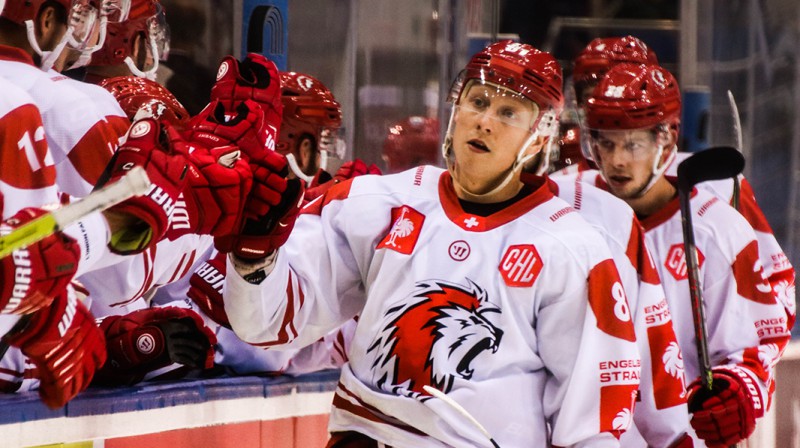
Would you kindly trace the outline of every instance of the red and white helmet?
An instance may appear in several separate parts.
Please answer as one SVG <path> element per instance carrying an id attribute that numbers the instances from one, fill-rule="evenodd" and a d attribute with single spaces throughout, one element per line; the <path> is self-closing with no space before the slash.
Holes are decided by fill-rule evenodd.
<path id="1" fill-rule="evenodd" d="M 164 60 L 168 57 L 170 32 L 165 17 L 164 11 L 158 0 L 111 0 L 115 7 L 109 10 L 106 35 L 104 45 L 92 54 L 90 65 L 98 66 L 113 65 L 125 63 L 133 75 L 153 80 L 156 74 L 160 60 Z M 139 38 L 144 44 L 145 55 L 138 55 L 138 63 L 133 59 L 137 50 L 136 46 Z"/>
<path id="2" fill-rule="evenodd" d="M 671 133 L 676 142 L 680 124 L 681 106 L 681 93 L 677 82 L 671 73 L 658 65 L 622 63 L 615 66 L 602 78 L 585 104 L 585 125 L 591 139 L 598 131 L 607 130 L 617 131 L 624 130 L 650 129 L 659 132 Z M 674 143 L 671 148 L 659 147 L 653 168 L 653 178 L 643 193 L 661 176 L 674 158 L 678 148 Z M 590 139 L 592 160 L 598 162 L 596 148 Z M 665 150 L 669 152 L 667 157 L 662 154 Z"/>
<path id="3" fill-rule="evenodd" d="M 428 164 L 436 164 L 440 146 L 440 127 L 437 119 L 419 116 L 411 116 L 394 124 L 390 128 L 383 146 L 383 159 L 386 163 L 388 173 L 397 173 L 416 166 Z"/>
<path id="4" fill-rule="evenodd" d="M 506 186 L 517 170 L 521 170 L 524 164 L 534 156 L 526 154 L 528 147 L 540 136 L 548 136 L 552 138 L 557 135 L 558 117 L 563 109 L 564 103 L 562 88 L 563 83 L 561 66 L 551 54 L 539 50 L 529 45 L 508 40 L 491 44 L 473 56 L 452 86 L 449 100 L 453 102 L 454 106 L 442 148 L 443 157 L 448 166 L 452 165 L 452 144 L 453 126 L 456 109 L 465 93 L 474 85 L 478 84 L 491 86 L 499 91 L 506 92 L 533 102 L 538 108 L 538 115 L 531 125 L 530 135 L 524 144 L 519 148 L 515 162 L 509 169 L 509 173 L 503 182 L 486 195 L 490 195 Z"/>
<path id="5" fill-rule="evenodd" d="M 132 76 L 120 76 L 106 79 L 99 84 L 114 96 L 129 119 L 133 122 L 135 117 L 141 118 L 143 114 L 147 116 L 161 120 L 165 120 L 178 129 L 185 128 L 190 118 L 189 114 L 179 101 L 165 88 L 156 82 L 143 78 Z"/>
<path id="6" fill-rule="evenodd" d="M 39 14 L 42 7 L 46 4 L 48 0 L 18 0 L 5 5 L 0 16 L 18 24 L 26 27 L 28 41 L 32 48 L 41 58 L 41 63 L 40 67 L 44 70 L 50 70 L 67 45 L 81 51 L 85 48 L 92 45 L 91 40 L 98 36 L 102 38 L 104 25 L 102 10 L 103 2 L 113 0 L 52 0 L 63 8 L 67 18 L 67 30 L 59 42 L 50 50 L 42 50 L 37 40 L 34 21 Z"/>
<path id="7" fill-rule="evenodd" d="M 326 169 L 328 156 L 334 156 L 343 160 L 345 151 L 344 141 L 341 137 L 342 123 L 342 112 L 341 107 L 327 87 L 321 82 L 310 75 L 294 72 L 281 72 L 281 97 L 283 105 L 283 118 L 276 150 L 286 156 L 294 173 L 300 178 L 310 181 L 316 173 L 304 173 L 297 163 L 297 153 L 299 142 L 305 137 L 310 137 L 319 152 L 320 158 L 320 168 Z"/>
<path id="8" fill-rule="evenodd" d="M 583 89 L 598 82 L 606 72 L 619 63 L 658 64 L 656 55 L 643 41 L 633 36 L 629 35 L 621 37 L 595 38 L 575 57 L 572 78 L 573 84 L 576 94 L 580 96 Z M 582 98 L 577 98 L 580 104 Z"/>

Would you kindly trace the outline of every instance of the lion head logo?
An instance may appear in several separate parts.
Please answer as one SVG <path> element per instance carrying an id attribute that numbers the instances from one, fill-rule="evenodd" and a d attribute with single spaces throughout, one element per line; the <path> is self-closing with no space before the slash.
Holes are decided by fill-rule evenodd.
<path id="1" fill-rule="evenodd" d="M 405 304 L 389 309 L 385 314 L 385 325 L 374 342 L 366 351 L 374 356 L 372 366 L 374 378 L 378 386 L 392 393 L 413 396 L 424 394 L 423 386 L 430 385 L 446 393 L 451 389 L 455 378 L 470 379 L 474 373 L 473 360 L 484 352 L 497 353 L 503 332 L 486 317 L 490 313 L 501 313 L 500 309 L 488 302 L 485 290 L 468 280 L 470 284 L 466 287 L 441 281 L 421 282 Z"/>

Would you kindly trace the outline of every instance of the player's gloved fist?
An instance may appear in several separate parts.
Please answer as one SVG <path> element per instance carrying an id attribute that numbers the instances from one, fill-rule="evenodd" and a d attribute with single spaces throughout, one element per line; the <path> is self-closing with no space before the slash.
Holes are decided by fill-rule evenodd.
<path id="1" fill-rule="evenodd" d="M 106 360 L 105 340 L 92 315 L 85 306 L 76 299 L 74 294 L 64 291 L 55 298 L 50 306 L 30 315 L 30 319 L 26 326 L 18 332 L 10 333 L 5 337 L 9 345 L 18 347 L 37 368 L 37 375 L 40 380 L 39 394 L 43 402 L 53 409 L 61 407 L 87 387 L 95 373 Z"/>
<path id="2" fill-rule="evenodd" d="M 237 145 L 248 159 L 262 158 L 265 152 L 274 150 L 277 136 L 277 127 L 270 125 L 261 106 L 252 100 L 245 100 L 236 104 L 232 111 L 227 111 L 220 100 L 214 100 L 196 116 L 192 119 L 189 127 L 184 133 L 187 140 L 210 148 L 229 145 Z"/>
<path id="3" fill-rule="evenodd" d="M 244 205 L 252 184 L 252 173 L 247 162 L 241 158 L 241 152 L 237 146 L 223 146 L 211 148 L 187 142 L 174 128 L 168 127 L 166 131 L 173 149 L 186 155 L 188 160 L 187 187 L 182 193 L 173 212 L 167 238 L 171 240 L 188 233 L 219 236 L 231 234 L 240 228 L 243 217 Z"/>
<path id="4" fill-rule="evenodd" d="M 206 315 L 217 323 L 230 329 L 231 328 L 229 320 L 224 308 L 223 295 L 223 288 L 226 271 L 225 253 L 218 253 L 215 257 L 205 262 L 195 270 L 190 279 L 190 286 L 187 295 Z"/>
<path id="5" fill-rule="evenodd" d="M 2 279 L 0 286 L 0 313 L 29 314 L 49 305 L 54 297 L 64 291 L 76 272 L 80 256 L 80 249 L 75 240 L 61 232 L 57 232 L 25 248 L 16 250 L 10 255 L 0 260 L 0 275 Z M 0 225 L 0 235 L 5 235 L 22 225 L 45 214 L 44 210 L 26 207 Z"/>
<path id="6" fill-rule="evenodd" d="M 751 376 L 739 367 L 718 367 L 713 369 L 712 390 L 705 389 L 698 378 L 688 386 L 688 402 L 689 410 L 692 414 L 691 423 L 697 434 L 710 447 L 724 447 L 732 445 L 748 437 L 755 428 L 756 418 L 764 413 L 758 387 Z"/>
<path id="7" fill-rule="evenodd" d="M 175 363 L 197 368 L 205 369 L 213 367 L 214 347 L 217 341 L 214 334 L 203 322 L 201 317 L 191 310 L 173 307 L 140 309 L 123 316 L 111 316 L 104 319 L 100 325 L 106 336 L 109 361 L 98 374 L 97 383 L 109 385 L 132 384 L 142 380 L 148 373 Z"/>
<path id="8" fill-rule="evenodd" d="M 288 238 L 303 203 L 305 188 L 304 182 L 299 179 L 288 179 L 288 164 L 282 155 L 273 152 L 261 161 L 251 161 L 255 181 L 244 213 L 250 218 L 245 220 L 242 230 L 239 234 L 215 239 L 215 247 L 221 252 L 232 253 L 238 257 L 247 260 L 257 260 L 265 257 L 284 244 Z"/>
<path id="9" fill-rule="evenodd" d="M 252 100 L 259 104 L 263 110 L 267 126 L 271 131 L 272 142 L 277 141 L 282 116 L 283 106 L 281 99 L 280 77 L 276 65 L 261 54 L 249 53 L 241 62 L 230 56 L 225 57 L 222 61 L 218 70 L 216 82 L 211 91 L 210 96 L 211 100 L 219 100 L 229 115 L 236 115 L 235 110 L 240 103 L 246 100 Z"/>
<path id="10" fill-rule="evenodd" d="M 376 165 L 372 164 L 368 166 L 360 158 L 355 160 L 346 162 L 340 167 L 332 178 L 326 182 L 316 185 L 312 184 L 306 191 L 305 199 L 308 203 L 321 196 L 335 184 L 361 175 L 371 174 L 374 175 L 381 175 L 382 173 Z M 320 179 L 321 176 L 317 175 L 314 180 Z"/>
<path id="11" fill-rule="evenodd" d="M 127 217 L 131 221 L 112 230 L 111 241 L 109 245 L 112 251 L 124 254 L 140 252 L 156 243 L 163 238 L 169 226 L 172 213 L 181 193 L 186 186 L 189 163 L 184 154 L 173 151 L 163 126 L 169 126 L 152 119 L 144 119 L 134 123 L 129 130 L 126 141 L 113 156 L 97 186 L 116 181 L 135 166 L 143 166 L 152 184 L 150 190 L 144 195 L 131 198 L 107 210 L 106 215 Z"/>

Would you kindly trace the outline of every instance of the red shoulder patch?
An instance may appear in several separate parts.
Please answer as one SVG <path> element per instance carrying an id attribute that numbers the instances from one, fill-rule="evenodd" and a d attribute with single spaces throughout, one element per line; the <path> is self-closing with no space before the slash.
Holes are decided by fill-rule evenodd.
<path id="1" fill-rule="evenodd" d="M 749 300 L 767 305 L 777 303 L 771 286 L 764 273 L 761 261 L 758 256 L 758 247 L 757 243 L 754 239 L 737 255 L 732 265 L 732 269 L 736 280 L 737 291 L 739 295 Z"/>
<path id="2" fill-rule="evenodd" d="M 412 253 L 418 240 L 425 217 L 419 212 L 408 206 L 404 206 L 393 208 L 391 212 L 391 222 L 393 223 L 388 235 L 379 243 L 376 249 L 384 248 L 396 251 L 407 255 Z"/>
<path id="3" fill-rule="evenodd" d="M 301 211 L 301 214 L 311 214 L 320 215 L 324 206 L 335 200 L 342 200 L 348 197 L 351 189 L 353 178 L 337 183 L 327 190 L 323 195 L 318 197 L 307 204 L 304 207 Z"/>
<path id="4" fill-rule="evenodd" d="M 589 303 L 597 321 L 598 328 L 605 333 L 629 341 L 636 341 L 630 310 L 625 292 L 620 280 L 616 266 L 610 258 L 595 265 L 589 273 L 588 284 Z"/>
<path id="5" fill-rule="evenodd" d="M 3 150 L 0 154 L 0 180 L 16 188 L 23 189 L 37 189 L 55 185 L 56 173 L 53 160 L 49 152 L 41 117 L 37 108 L 31 104 L 25 104 L 11 111 L 3 117 L 3 122 L 6 129 L 0 136 L 0 140 Z"/>

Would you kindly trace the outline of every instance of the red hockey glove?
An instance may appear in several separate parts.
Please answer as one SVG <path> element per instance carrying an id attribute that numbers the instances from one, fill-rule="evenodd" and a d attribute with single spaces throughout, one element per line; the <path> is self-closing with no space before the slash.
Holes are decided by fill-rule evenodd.
<path id="1" fill-rule="evenodd" d="M 140 309 L 123 316 L 111 316 L 102 320 L 101 327 L 106 336 L 109 361 L 98 374 L 97 383 L 105 385 L 133 384 L 143 379 L 146 374 L 174 363 L 196 368 L 207 369 L 213 366 L 215 335 L 204 323 L 201 317 L 191 310 L 174 307 Z"/>
<path id="2" fill-rule="evenodd" d="M 735 444 L 749 436 L 755 430 L 756 412 L 756 402 L 761 409 L 760 399 L 757 395 L 757 385 L 753 384 L 753 380 L 740 367 L 730 368 L 717 367 L 713 369 L 712 385 L 714 390 L 709 391 L 701 383 L 699 379 L 692 382 L 688 388 L 688 400 L 689 410 L 692 414 L 691 423 L 697 434 L 710 447 L 725 447 Z"/>
<path id="3" fill-rule="evenodd" d="M 190 126 L 184 133 L 187 140 L 211 148 L 220 146 L 237 145 L 248 159 L 258 159 L 263 158 L 265 152 L 274 150 L 276 134 L 275 127 L 268 122 L 260 105 L 250 99 L 239 103 L 233 111 L 233 116 L 229 115 L 220 101 L 213 101 L 199 114 L 192 119 Z"/>
<path id="4" fill-rule="evenodd" d="M 122 226 L 118 231 L 113 231 L 109 246 L 112 251 L 123 254 L 137 253 L 153 245 L 163 238 L 169 226 L 170 217 L 182 191 L 186 186 L 189 163 L 184 155 L 173 152 L 161 124 L 153 119 L 144 119 L 133 124 L 129 130 L 126 141 L 113 156 L 104 174 L 98 183 L 98 187 L 106 183 L 115 181 L 136 165 L 144 167 L 152 184 L 150 190 L 144 195 L 131 198 L 109 209 L 106 213 L 133 217 L 138 220 L 132 225 Z"/>
<path id="5" fill-rule="evenodd" d="M 288 174 L 288 164 L 282 155 L 272 152 L 260 163 L 251 163 L 254 175 L 254 182 L 246 209 L 246 216 L 251 216 L 245 222 L 240 234 L 215 239 L 215 246 L 221 252 L 233 252 L 237 257 L 247 260 L 257 260 L 265 257 L 285 243 L 289 236 L 302 204 L 305 187 L 301 179 L 285 179 Z"/>
<path id="6" fill-rule="evenodd" d="M 229 116 L 237 115 L 235 111 L 241 102 L 248 100 L 254 101 L 260 105 L 264 113 L 268 140 L 273 145 L 269 148 L 274 150 L 274 145 L 278 138 L 283 109 L 281 97 L 280 77 L 276 65 L 262 55 L 255 53 L 249 53 L 241 62 L 230 56 L 225 57 L 222 61 L 218 70 L 216 83 L 212 89 L 210 95 L 211 100 L 219 100 L 225 108 L 226 112 Z"/>
<path id="7" fill-rule="evenodd" d="M 229 320 L 224 308 L 223 295 L 223 288 L 226 270 L 225 253 L 220 253 L 214 258 L 209 260 L 201 265 L 192 275 L 190 279 L 190 287 L 187 294 L 207 316 L 217 323 L 230 329 L 231 327 Z"/>
<path id="8" fill-rule="evenodd" d="M 252 174 L 248 163 L 240 158 L 241 152 L 237 146 L 225 146 L 209 149 L 204 146 L 187 142 L 174 128 L 166 127 L 172 149 L 186 156 L 189 162 L 187 178 L 187 186 L 176 206 L 171 217 L 171 223 L 167 238 L 173 240 L 187 233 L 218 236 L 227 235 L 237 231 L 241 227 L 244 205 L 252 184 Z"/>
<path id="9" fill-rule="evenodd" d="M 75 240 L 61 232 L 57 232 L 26 248 L 16 250 L 10 256 L 0 259 L 0 277 L 3 281 L 0 285 L 0 309 L 2 313 L 28 314 L 50 305 L 54 297 L 64 292 L 75 273 L 80 259 L 80 249 Z M 43 209 L 25 208 L 4 222 L 0 227 L 0 234 L 6 235 L 16 228 L 46 213 Z"/>
<path id="10" fill-rule="evenodd" d="M 338 169 L 332 179 L 319 185 L 313 186 L 307 189 L 305 197 L 306 202 L 312 201 L 322 195 L 335 184 L 358 176 L 367 174 L 380 175 L 382 174 L 380 170 L 376 165 L 372 164 L 368 167 L 360 158 L 355 160 L 346 162 Z M 314 178 L 319 179 L 319 175 Z"/>
<path id="11" fill-rule="evenodd" d="M 37 368 L 38 376 L 40 380 L 39 393 L 43 402 L 53 409 L 61 407 L 87 387 L 96 371 L 102 366 L 106 359 L 105 343 L 103 335 L 95 323 L 94 318 L 87 308 L 71 294 L 64 291 L 55 298 L 50 306 L 30 315 L 31 319 L 21 331 L 13 334 L 9 333 L 5 338 L 10 345 L 17 347 L 26 355 Z"/>

